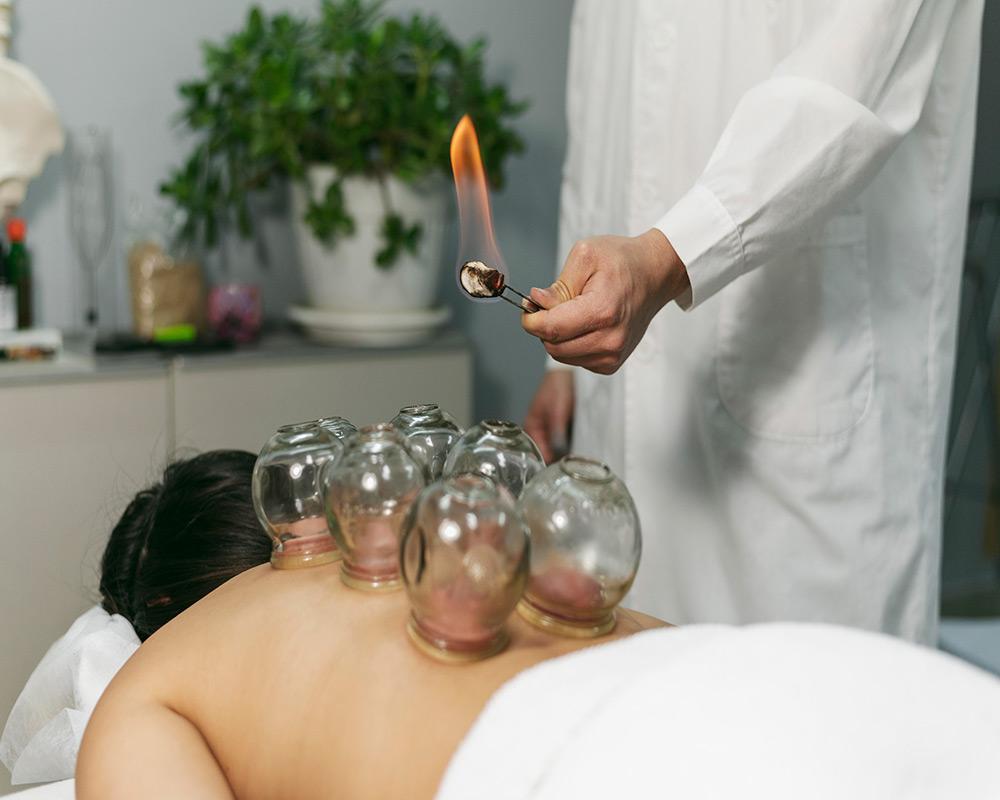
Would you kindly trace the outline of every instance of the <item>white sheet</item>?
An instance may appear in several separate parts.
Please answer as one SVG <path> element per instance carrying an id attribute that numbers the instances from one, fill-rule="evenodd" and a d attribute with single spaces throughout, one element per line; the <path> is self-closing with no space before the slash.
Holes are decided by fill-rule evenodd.
<path id="1" fill-rule="evenodd" d="M 989 800 L 1000 798 L 1000 680 L 946 655 L 879 635 L 817 625 L 774 624 L 740 628 L 701 626 L 652 631 L 543 664 L 514 678 L 494 696 L 454 756 L 440 788 L 437 800 L 562 800 L 566 798 L 795 798 Z"/>
<path id="2" fill-rule="evenodd" d="M 75 780 L 68 779 L 35 787 L 6 796 L 5 800 L 75 800 Z"/>
<path id="3" fill-rule="evenodd" d="M 112 678 L 139 646 L 139 640 L 128 621 L 118 615 L 110 615 L 96 605 L 80 616 L 63 636 L 53 644 L 30 677 L 14 705 L 0 739 L 0 760 L 11 772 L 12 784 L 58 781 L 73 777 L 77 753 L 84 729 L 94 707 Z"/>

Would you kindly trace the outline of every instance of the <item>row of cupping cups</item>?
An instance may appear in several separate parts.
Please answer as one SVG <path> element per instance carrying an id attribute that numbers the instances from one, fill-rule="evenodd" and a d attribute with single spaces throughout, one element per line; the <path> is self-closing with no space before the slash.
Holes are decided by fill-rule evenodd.
<path id="1" fill-rule="evenodd" d="M 514 608 L 530 623 L 555 634 L 578 637 L 603 635 L 615 626 L 615 610 L 632 584 L 641 554 L 641 535 L 634 503 L 624 484 L 602 463 L 571 455 L 546 468 L 535 442 L 515 423 L 489 419 L 463 432 L 452 417 L 435 405 L 405 406 L 390 423 L 357 429 L 341 416 L 281 427 L 262 448 L 253 473 L 253 506 L 273 543 L 272 566 L 288 569 L 341 561 L 341 579 L 351 588 L 385 592 L 405 586 L 412 609 L 407 631 L 419 649 L 443 660 L 476 660 L 501 651 L 506 643 L 505 621 Z"/>

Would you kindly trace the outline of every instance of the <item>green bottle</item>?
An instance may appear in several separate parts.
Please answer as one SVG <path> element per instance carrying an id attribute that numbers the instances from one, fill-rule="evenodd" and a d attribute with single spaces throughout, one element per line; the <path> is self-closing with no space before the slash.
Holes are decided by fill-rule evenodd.
<path id="1" fill-rule="evenodd" d="M 11 273 L 9 259 L 4 252 L 2 241 L 0 241 L 0 332 L 15 330 L 17 326 L 17 291 L 16 282 Z"/>
<path id="2" fill-rule="evenodd" d="M 33 322 L 32 281 L 30 254 L 25 246 L 26 224 L 24 220 L 19 218 L 14 218 L 8 221 L 7 231 L 10 242 L 10 249 L 7 256 L 8 267 L 7 271 L 9 276 L 13 280 L 17 290 L 17 328 L 22 329 L 30 328 Z"/>

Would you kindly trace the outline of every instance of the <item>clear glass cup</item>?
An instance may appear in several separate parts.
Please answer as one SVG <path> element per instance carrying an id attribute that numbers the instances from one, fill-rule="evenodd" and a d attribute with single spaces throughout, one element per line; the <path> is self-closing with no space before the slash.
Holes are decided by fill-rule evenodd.
<path id="1" fill-rule="evenodd" d="M 358 432 L 357 427 L 344 417 L 339 416 L 321 417 L 316 423 L 327 432 L 337 439 L 343 442 Z"/>
<path id="2" fill-rule="evenodd" d="M 404 520 L 425 484 L 424 468 L 409 451 L 402 436 L 390 425 L 382 424 L 363 428 L 349 440 L 343 453 L 322 473 L 321 482 L 329 526 L 343 554 L 341 576 L 344 583 L 353 588 L 375 591 L 392 590 L 401 587 L 399 551 Z"/>
<path id="3" fill-rule="evenodd" d="M 515 498 L 519 497 L 525 485 L 538 473 L 544 469 L 544 461 L 536 443 L 514 422 L 493 419 L 484 421 L 468 429 L 454 445 L 446 460 L 443 473 L 446 477 L 466 473 L 475 473 L 484 475 L 506 487 Z"/>
<path id="4" fill-rule="evenodd" d="M 603 635 L 614 628 L 615 610 L 627 593 L 637 573 L 641 554 L 641 530 L 634 502 L 623 482 L 604 464 L 590 459 L 571 455 L 548 467 L 531 481 L 520 498 L 519 507 L 529 530 L 532 548 L 529 581 L 518 609 L 523 617 L 537 627 L 560 635 L 580 638 Z"/>
<path id="5" fill-rule="evenodd" d="M 427 466 L 428 480 L 436 480 L 441 477 L 446 459 L 452 447 L 462 434 L 462 430 L 453 417 L 435 404 L 422 404 L 402 407 L 391 423 L 407 440 L 411 451 Z"/>
<path id="6" fill-rule="evenodd" d="M 402 574 L 411 605 L 408 633 L 419 649 L 437 659 L 447 661 L 474 661 L 499 653 L 509 641 L 504 624 L 523 593 L 528 572 L 529 542 L 524 524 L 509 491 L 480 475 L 463 474 L 432 483 L 420 496 L 407 521 L 401 548 Z"/>
<path id="7" fill-rule="evenodd" d="M 112 142 L 110 129 L 92 125 L 80 130 L 72 131 L 69 137 L 69 219 L 73 243 L 87 283 L 85 295 L 87 306 L 84 317 L 86 329 L 96 335 L 99 321 L 100 289 L 102 270 L 111 245 L 115 215 Z"/>
<path id="8" fill-rule="evenodd" d="M 273 542 L 271 561 L 273 567 L 285 569 L 319 565 L 339 560 L 340 553 L 328 527 L 318 480 L 322 466 L 337 459 L 344 446 L 311 421 L 281 427 L 262 448 L 255 464 L 252 479 L 253 504 L 259 520 Z"/>

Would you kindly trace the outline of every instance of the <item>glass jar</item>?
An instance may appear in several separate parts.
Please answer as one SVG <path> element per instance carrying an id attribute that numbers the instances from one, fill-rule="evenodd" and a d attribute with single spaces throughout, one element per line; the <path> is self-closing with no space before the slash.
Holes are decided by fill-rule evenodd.
<path id="1" fill-rule="evenodd" d="M 345 442 L 351 436 L 357 433 L 358 429 L 351 422 L 345 418 L 340 416 L 321 417 L 316 423 L 329 434 L 340 441 Z"/>
<path id="2" fill-rule="evenodd" d="M 400 541 L 404 519 L 425 484 L 424 468 L 410 453 L 402 437 L 391 425 L 383 424 L 363 428 L 348 441 L 344 453 L 324 470 L 321 481 L 329 526 L 343 554 L 341 577 L 352 588 L 376 591 L 392 590 L 400 587 Z"/>
<path id="3" fill-rule="evenodd" d="M 641 552 L 641 536 L 639 520 L 633 500 L 623 482 L 603 463 L 571 455 L 548 467 L 529 484 L 520 498 L 519 507 L 529 530 L 532 548 L 529 581 L 518 609 L 524 618 L 539 628 L 565 636 L 582 637 L 600 636 L 612 630 L 615 624 L 615 609 L 627 593 L 637 573 Z"/>
<path id="4" fill-rule="evenodd" d="M 407 439 L 411 452 L 427 466 L 428 480 L 436 480 L 441 477 L 446 459 L 452 447 L 462 434 L 462 430 L 452 416 L 434 404 L 404 406 L 390 423 Z"/>
<path id="5" fill-rule="evenodd" d="M 408 633 L 419 649 L 437 659 L 447 661 L 474 661 L 499 653 L 509 640 L 503 625 L 523 593 L 528 570 L 529 544 L 525 527 L 510 492 L 481 475 L 463 474 L 432 483 L 420 496 L 408 520 L 401 547 L 402 574 L 411 605 Z"/>
<path id="6" fill-rule="evenodd" d="M 319 565 L 339 560 L 340 553 L 328 527 L 318 480 L 322 467 L 337 458 L 343 448 L 342 444 L 331 437 L 313 421 L 280 427 L 262 448 L 255 464 L 252 476 L 252 499 L 257 516 L 273 543 L 271 565 L 277 568 L 293 568 Z"/>
<path id="7" fill-rule="evenodd" d="M 472 427 L 455 443 L 445 463 L 444 476 L 451 476 L 464 473 L 478 473 L 490 478 L 506 487 L 515 498 L 519 497 L 525 485 L 544 468 L 544 461 L 536 444 L 519 426 L 512 422 L 494 419 L 485 421 Z"/>

